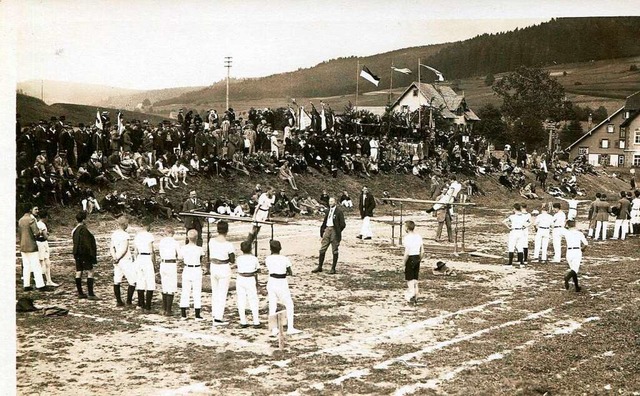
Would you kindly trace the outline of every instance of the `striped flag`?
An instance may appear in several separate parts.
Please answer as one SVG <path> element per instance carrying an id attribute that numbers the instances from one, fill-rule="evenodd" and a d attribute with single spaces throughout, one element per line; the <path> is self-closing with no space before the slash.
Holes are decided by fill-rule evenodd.
<path id="1" fill-rule="evenodd" d="M 379 85 L 380 79 L 379 77 L 378 77 L 374 74 L 365 66 L 364 65 L 360 73 L 360 76 L 372 83 L 377 87 Z"/>
<path id="2" fill-rule="evenodd" d="M 300 106 L 299 127 L 300 130 L 305 130 L 306 128 L 311 126 L 311 118 L 307 112 L 305 111 L 304 106 Z"/>
<path id="3" fill-rule="evenodd" d="M 434 68 L 431 67 L 426 65 L 420 64 L 420 66 L 422 66 L 432 71 L 436 74 L 437 77 L 439 82 L 445 81 L 445 79 L 442 73 Z"/>
<path id="4" fill-rule="evenodd" d="M 97 110 L 96 120 L 95 121 L 95 125 L 98 129 L 103 130 L 103 125 L 101 116 L 99 110 Z"/>
<path id="5" fill-rule="evenodd" d="M 121 135 L 124 131 L 123 116 L 121 112 L 119 111 L 117 115 L 117 126 L 118 134 Z"/>
<path id="6" fill-rule="evenodd" d="M 391 66 L 392 70 L 403 74 L 408 75 L 412 74 L 411 70 L 408 68 L 398 68 Z"/>

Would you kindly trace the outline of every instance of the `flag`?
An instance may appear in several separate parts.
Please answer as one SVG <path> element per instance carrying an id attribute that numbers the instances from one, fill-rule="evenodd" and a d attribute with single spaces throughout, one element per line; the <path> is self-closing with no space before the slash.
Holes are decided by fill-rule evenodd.
<path id="1" fill-rule="evenodd" d="M 300 130 L 304 130 L 309 127 L 311 126 L 311 118 L 308 113 L 304 110 L 304 106 L 300 106 L 299 127 Z"/>
<path id="2" fill-rule="evenodd" d="M 324 107 L 323 107 L 320 114 L 321 124 L 321 131 L 325 131 L 327 128 L 327 121 Z"/>
<path id="3" fill-rule="evenodd" d="M 95 121 L 95 125 L 98 129 L 103 130 L 103 126 L 101 117 L 100 112 L 101 111 L 97 110 L 96 120 Z"/>
<path id="4" fill-rule="evenodd" d="M 117 117 L 117 126 L 118 134 L 121 135 L 124 131 L 123 116 L 121 112 L 118 112 Z"/>
<path id="5" fill-rule="evenodd" d="M 365 66 L 364 65 L 360 73 L 360 76 L 372 83 L 377 87 L 379 85 L 380 79 L 380 78 L 375 75 Z"/>
<path id="6" fill-rule="evenodd" d="M 431 67 L 426 65 L 420 64 L 420 66 L 422 66 L 432 71 L 437 75 L 438 79 L 439 82 L 445 81 L 445 79 L 442 73 L 439 71 Z"/>
<path id="7" fill-rule="evenodd" d="M 391 66 L 392 70 L 403 74 L 408 75 L 412 74 L 411 70 L 408 68 L 398 68 Z"/>

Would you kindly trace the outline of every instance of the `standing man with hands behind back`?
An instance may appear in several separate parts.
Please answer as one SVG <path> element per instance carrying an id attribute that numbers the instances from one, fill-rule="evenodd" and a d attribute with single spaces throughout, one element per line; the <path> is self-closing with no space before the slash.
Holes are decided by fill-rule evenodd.
<path id="1" fill-rule="evenodd" d="M 373 211 L 376 206 L 375 200 L 373 195 L 369 193 L 368 187 L 364 186 L 361 193 L 359 201 L 359 209 L 361 217 L 363 221 L 361 231 L 357 238 L 365 240 L 371 240 L 373 235 L 371 228 L 370 219 L 373 215 Z"/>
<path id="2" fill-rule="evenodd" d="M 341 233 L 346 226 L 343 213 L 340 208 L 337 207 L 335 198 L 331 197 L 329 200 L 329 209 L 326 214 L 320 229 L 320 233 L 322 238 L 321 247 L 319 253 L 319 260 L 318 267 L 311 272 L 314 273 L 322 272 L 322 268 L 326 252 L 330 244 L 332 248 L 332 267 L 329 273 L 334 275 L 336 272 L 336 267 L 338 259 L 339 247 L 341 239 Z"/>

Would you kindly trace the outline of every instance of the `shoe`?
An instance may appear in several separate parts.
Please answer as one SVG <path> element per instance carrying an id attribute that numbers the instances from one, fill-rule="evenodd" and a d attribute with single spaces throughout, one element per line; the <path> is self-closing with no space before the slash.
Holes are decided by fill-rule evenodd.
<path id="1" fill-rule="evenodd" d="M 569 282 L 567 278 L 565 278 L 564 281 L 564 286 L 566 290 L 569 290 L 570 286 L 569 287 Z"/>
<path id="2" fill-rule="evenodd" d="M 125 306 L 124 302 L 117 302 L 116 307 L 123 307 Z"/>
<path id="3" fill-rule="evenodd" d="M 243 324 L 242 322 L 240 325 L 240 328 L 248 328 L 249 326 L 249 324 L 245 323 Z"/>
<path id="4" fill-rule="evenodd" d="M 302 331 L 298 329 L 292 328 L 290 329 L 288 329 L 286 333 L 288 335 L 293 335 L 302 333 Z"/>
<path id="5" fill-rule="evenodd" d="M 182 321 L 186 321 L 188 319 L 185 315 L 184 317 L 181 316 L 180 320 Z"/>
<path id="6" fill-rule="evenodd" d="M 79 298 L 77 299 L 86 299 L 89 297 L 86 294 L 82 293 L 78 293 L 77 297 Z"/>
<path id="7" fill-rule="evenodd" d="M 56 283 L 52 281 L 51 282 L 47 282 L 46 286 L 47 285 L 48 286 L 57 287 L 61 285 Z"/>
<path id="8" fill-rule="evenodd" d="M 371 237 L 366 237 L 361 239 L 365 240 L 370 240 L 373 238 Z"/>
<path id="9" fill-rule="evenodd" d="M 356 238 L 361 239 L 363 238 L 362 235 L 357 235 Z"/>
<path id="10" fill-rule="evenodd" d="M 199 316 L 197 316 L 193 319 L 196 321 L 204 321 L 205 319 Z"/>
<path id="11" fill-rule="evenodd" d="M 314 273 L 317 273 L 322 272 L 322 268 L 320 267 L 318 267 L 316 268 L 310 272 Z"/>
<path id="12" fill-rule="evenodd" d="M 575 292 L 580 292 L 581 291 L 581 287 L 577 286 L 579 287 L 576 287 Z"/>
<path id="13" fill-rule="evenodd" d="M 259 323 L 255 324 L 255 323 L 252 325 L 254 329 L 261 329 L 263 327 L 262 323 Z"/>
<path id="14" fill-rule="evenodd" d="M 329 272 L 329 274 L 336 274 L 336 270 L 335 269 L 331 269 Z"/>
<path id="15" fill-rule="evenodd" d="M 26 287 L 25 288 L 24 286 L 23 291 L 27 292 L 29 291 L 33 291 L 33 287 L 29 286 Z"/>
<path id="16" fill-rule="evenodd" d="M 88 299 L 94 301 L 100 300 L 100 298 L 94 295 L 90 295 L 89 294 Z"/>
<path id="17" fill-rule="evenodd" d="M 217 319 L 214 319 L 213 324 L 213 326 L 225 326 L 229 324 L 229 322 Z"/>
<path id="18" fill-rule="evenodd" d="M 279 334 L 279 330 L 277 328 L 273 328 L 275 329 L 272 329 L 270 336 L 273 337 L 277 337 Z"/>

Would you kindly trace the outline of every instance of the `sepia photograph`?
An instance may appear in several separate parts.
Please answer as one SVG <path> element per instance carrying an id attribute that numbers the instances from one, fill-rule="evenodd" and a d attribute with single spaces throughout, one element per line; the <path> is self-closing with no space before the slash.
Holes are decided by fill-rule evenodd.
<path id="1" fill-rule="evenodd" d="M 14 230 L 0 237 L 3 255 L 14 257 L 14 267 L 3 265 L 0 381 L 5 395 L 575 395 L 640 395 L 640 5 L 637 1 L 375 0 L 364 1 L 254 0 L 0 0 L 0 54 L 3 131 L 15 130 L 15 139 L 6 138 L 0 174 L 6 190 L 2 226 Z"/>

